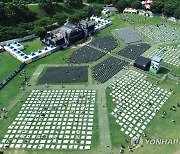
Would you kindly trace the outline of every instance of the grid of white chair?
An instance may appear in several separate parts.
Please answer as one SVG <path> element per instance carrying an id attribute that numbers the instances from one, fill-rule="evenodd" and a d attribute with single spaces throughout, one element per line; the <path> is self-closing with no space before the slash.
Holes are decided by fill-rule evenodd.
<path id="1" fill-rule="evenodd" d="M 169 42 L 178 41 L 180 40 L 180 30 L 177 29 L 165 24 L 155 24 L 157 25 L 153 25 L 143 26 L 136 29 L 141 33 L 145 35 L 151 39 L 155 42 L 157 43 L 160 42 L 166 42 L 171 41 Z"/>
<path id="2" fill-rule="evenodd" d="M 29 96 L 26 101 L 22 106 L 20 111 L 12 124 L 8 128 L 8 130 L 1 143 L 0 148 L 16 148 L 49 149 L 90 149 L 92 136 L 93 132 L 93 123 L 94 107 L 96 99 L 96 90 L 33 90 Z"/>
<path id="3" fill-rule="evenodd" d="M 110 94 L 112 97 L 112 101 L 116 103 L 116 107 L 115 108 L 112 112 L 111 114 L 116 118 L 116 122 L 122 127 L 119 129 L 131 138 L 135 137 L 137 135 L 144 135 L 144 130 L 148 124 L 160 109 L 172 93 L 153 85 L 146 81 L 146 76 L 140 73 L 133 70 L 128 70 L 124 75 L 112 84 L 109 86 L 112 88 L 112 92 Z"/>
<path id="4" fill-rule="evenodd" d="M 174 48 L 173 46 L 160 47 L 150 52 L 147 56 L 148 58 L 152 58 L 154 56 L 159 56 L 163 58 L 163 61 L 167 63 L 178 67 L 179 65 L 180 67 L 180 46 L 179 44 L 178 48 Z"/>

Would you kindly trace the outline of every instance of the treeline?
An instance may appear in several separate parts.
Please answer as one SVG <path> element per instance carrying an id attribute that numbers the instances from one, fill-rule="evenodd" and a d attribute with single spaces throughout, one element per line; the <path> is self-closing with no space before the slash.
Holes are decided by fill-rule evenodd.
<path id="1" fill-rule="evenodd" d="M 23 4 L 22 4 L 15 6 L 13 3 L 12 7 L 8 7 L 9 10 L 7 11 L 7 8 L 2 8 L 6 11 L 4 12 L 10 12 L 14 10 L 15 9 L 10 9 L 16 7 L 18 11 L 18 7 L 19 8 L 23 7 L 26 12 L 27 10 L 31 13 L 27 14 L 18 14 L 20 13 L 15 11 L 11 14 L 13 14 L 14 18 L 9 18 L 8 17 L 9 21 L 6 21 L 5 17 L 0 15 L 3 22 L 3 23 L 0 24 L 0 42 L 16 38 L 20 38 L 25 36 L 28 35 L 34 34 L 37 36 L 43 36 L 46 32 L 47 31 L 57 28 L 65 23 L 67 19 L 72 22 L 74 23 L 78 23 L 81 19 L 84 19 L 93 15 L 93 14 L 97 15 L 101 13 L 102 7 L 99 5 L 88 6 L 84 6 L 80 9 L 76 10 L 76 8 L 73 14 L 67 16 L 65 13 L 59 12 L 46 12 L 48 16 L 40 19 L 37 18 L 36 14 L 35 14 L 29 11 L 27 7 Z M 59 4 L 51 4 L 51 10 Z M 32 13 L 33 17 L 29 19 L 29 14 L 30 14 Z M 45 9 L 40 5 L 38 6 L 42 8 L 40 9 Z M 9 2 L 8 4 L 5 5 L 9 5 Z"/>
<path id="2" fill-rule="evenodd" d="M 154 0 L 153 5 L 152 3 L 151 9 L 153 13 L 162 13 L 167 16 L 173 16 L 178 19 L 180 19 L 180 1 L 178 0 Z"/>
<path id="3" fill-rule="evenodd" d="M 17 1 L 21 3 L 28 4 L 39 3 L 45 1 L 59 2 L 62 3 L 60 2 L 64 2 L 64 0 L 0 0 L 0 2 L 7 3 L 12 2 L 16 2 Z"/>
<path id="4" fill-rule="evenodd" d="M 0 25 L 15 25 L 21 22 L 24 23 L 30 22 L 35 20 L 36 18 L 36 14 L 30 11 L 24 4 L 18 3 L 19 4 L 15 3 L 0 3 Z"/>
<path id="5" fill-rule="evenodd" d="M 180 1 L 178 0 L 153 0 L 153 2 L 151 6 L 151 11 L 154 13 L 162 13 L 167 16 L 173 16 L 178 19 L 180 19 Z M 126 7 L 130 7 L 138 9 L 145 9 L 144 5 L 142 5 L 140 0 L 103 0 L 108 4 L 112 4 L 117 8 L 119 12 L 122 12 Z M 89 0 L 92 1 L 94 0 Z"/>

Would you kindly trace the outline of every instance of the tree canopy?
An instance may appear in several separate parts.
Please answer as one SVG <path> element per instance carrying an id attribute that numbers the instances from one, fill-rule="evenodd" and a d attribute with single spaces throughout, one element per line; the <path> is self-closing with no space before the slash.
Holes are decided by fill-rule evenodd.
<path id="1" fill-rule="evenodd" d="M 36 18 L 36 14 L 30 11 L 29 10 L 24 4 L 18 3 L 19 4 L 11 3 L 0 3 L 0 24 L 3 25 L 13 25 L 17 24 L 21 22 L 25 23 L 34 21 Z"/>

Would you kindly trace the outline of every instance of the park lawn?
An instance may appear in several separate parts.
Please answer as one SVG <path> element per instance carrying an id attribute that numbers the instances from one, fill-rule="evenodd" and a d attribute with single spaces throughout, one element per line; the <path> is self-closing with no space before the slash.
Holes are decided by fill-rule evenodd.
<path id="1" fill-rule="evenodd" d="M 164 62 L 163 65 L 164 66 L 168 68 L 170 68 L 171 72 L 170 70 L 170 73 L 177 76 L 180 76 L 180 67 L 179 67 L 172 65 L 168 64 Z"/>
<path id="2" fill-rule="evenodd" d="M 129 144 L 125 141 L 126 139 L 130 141 L 130 137 L 128 136 L 124 133 L 120 131 L 120 126 L 114 121 L 116 120 L 111 114 L 111 113 L 114 109 L 117 106 L 115 105 L 117 104 L 113 103 L 112 98 L 110 95 L 110 94 L 112 91 L 112 89 L 111 88 L 107 88 L 106 91 L 106 103 L 108 114 L 109 121 L 110 131 L 111 137 L 112 149 L 115 150 L 113 149 L 118 149 L 118 151 L 121 145 L 127 146 Z"/>
<path id="3" fill-rule="evenodd" d="M 175 48 L 179 47 L 177 46 L 180 45 L 180 42 L 174 42 L 176 43 L 171 43 L 160 45 L 160 47 L 173 46 Z"/>
<path id="4" fill-rule="evenodd" d="M 141 27 L 139 26 L 150 25 L 161 23 L 165 23 L 170 25 L 174 27 L 179 29 L 179 24 L 177 23 L 175 23 L 171 21 L 167 20 L 157 16 L 151 17 L 147 17 L 141 15 L 131 14 L 127 14 L 127 15 L 130 19 L 134 21 L 134 25 L 133 23 L 132 26 Z M 125 22 L 127 22 L 126 20 Z M 146 21 L 145 19 L 146 18 Z"/>
<path id="5" fill-rule="evenodd" d="M 180 88 L 176 82 L 170 79 L 166 79 L 158 86 L 167 90 L 168 90 L 172 89 L 174 92 L 160 110 L 157 114 L 148 125 L 146 129 L 145 128 L 145 133 L 147 136 L 147 138 L 166 139 L 180 139 L 180 133 L 179 135 L 180 125 L 180 121 L 178 121 L 178 117 L 180 116 L 180 111 L 179 113 L 180 108 L 177 109 L 177 111 L 170 111 L 170 108 L 174 105 L 176 106 L 180 99 L 180 94 L 179 96 Z M 120 126 L 115 122 L 115 118 L 111 115 L 112 110 L 115 108 L 116 104 L 112 102 L 112 98 L 109 94 L 111 93 L 112 89 L 108 88 L 106 90 L 107 106 L 109 118 L 111 135 L 113 151 L 115 152 L 119 152 L 120 145 L 122 144 L 126 146 L 128 145 L 124 140 L 128 138 L 125 134 L 120 131 Z M 179 150 L 179 148 L 178 144 L 176 145 L 151 145 L 143 144 L 145 145 L 141 148 L 137 149 L 132 153 L 142 154 L 146 153 L 153 154 L 162 154 L 166 153 L 167 154 L 171 154 Z M 163 111 L 167 111 L 167 115 L 165 119 L 160 118 Z M 156 81 L 156 80 L 152 78 L 148 77 L 147 80 L 155 85 Z M 176 123 L 172 123 L 171 119 L 176 121 Z M 126 153 L 130 152 L 126 149 L 125 153 Z"/>
<path id="6" fill-rule="evenodd" d="M 21 82 L 21 78 L 20 80 L 19 75 L 16 76 L 16 77 L 12 79 L 13 81 L 13 82 L 11 81 L 1 90 L 0 91 L 0 109 L 7 105 L 10 100 L 19 93 L 20 89 L 19 88 Z M 1 57 L 0 58 L 3 58 L 0 61 L 1 62 L 0 71 L 0 82 L 1 82 L 14 72 L 16 68 L 17 69 L 20 65 L 21 63 L 20 61 L 16 59 L 7 52 L 3 52 Z M 12 83 L 14 82 L 14 84 Z"/>
<path id="7" fill-rule="evenodd" d="M 6 78 L 14 71 L 19 67 L 21 63 L 20 61 L 16 59 L 11 55 L 7 52 L 6 51 L 1 53 L 2 56 L 0 56 L 0 65 L 1 63 L 0 70 L 0 82 L 1 82 Z"/>
<path id="8" fill-rule="evenodd" d="M 0 109 L 4 108 L 5 106 L 6 108 L 12 99 L 13 102 L 13 98 L 19 94 L 21 90 L 20 91 L 22 80 L 23 82 L 23 78 L 19 78 L 21 77 L 18 75 L 17 75 L 3 88 L 0 92 Z M 1 114 L 1 110 L 0 112 Z"/>
<path id="9" fill-rule="evenodd" d="M 29 41 L 23 42 L 20 43 L 26 48 L 23 50 L 24 53 L 28 55 L 32 53 L 30 52 L 35 52 L 39 49 L 40 50 L 44 48 L 44 47 L 41 42 L 39 38 L 34 39 Z"/>
<path id="10" fill-rule="evenodd" d="M 68 16 L 73 14 L 74 13 L 79 9 L 77 8 L 78 9 L 73 9 L 69 8 L 63 3 L 61 4 L 59 4 L 58 7 L 55 8 L 55 12 L 62 13 L 63 13 Z"/>
<path id="11" fill-rule="evenodd" d="M 53 8 L 56 15 L 56 13 L 63 13 L 68 16 L 70 16 L 76 12 L 81 11 L 82 8 L 86 6 L 87 5 L 84 5 L 80 7 L 75 9 L 69 8 L 63 3 L 58 3 L 58 5 Z M 37 18 L 39 19 L 49 16 L 43 9 L 39 8 L 39 4 L 29 4 L 28 7 L 30 10 L 31 11 L 37 14 Z"/>
<path id="12" fill-rule="evenodd" d="M 38 4 L 29 4 L 28 6 L 29 10 L 37 14 L 37 16 L 39 19 L 47 16 L 46 12 L 44 10 L 40 9 Z"/>

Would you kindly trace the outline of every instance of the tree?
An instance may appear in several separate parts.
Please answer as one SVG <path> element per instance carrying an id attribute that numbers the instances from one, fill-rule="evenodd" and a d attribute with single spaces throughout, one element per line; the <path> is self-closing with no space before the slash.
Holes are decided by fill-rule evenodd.
<path id="1" fill-rule="evenodd" d="M 98 1 L 96 0 L 87 0 L 87 3 L 96 3 Z"/>
<path id="2" fill-rule="evenodd" d="M 82 0 L 66 0 L 66 3 L 68 7 L 74 8 L 78 8 L 82 7 L 83 3 Z"/>
<path id="3" fill-rule="evenodd" d="M 111 4 L 113 2 L 110 0 L 104 0 L 104 3 L 107 4 Z"/>
<path id="4" fill-rule="evenodd" d="M 116 8 L 117 8 L 119 12 L 123 12 L 123 11 L 127 6 L 127 2 L 124 0 L 120 0 L 122 1 L 118 1 L 117 5 L 116 3 Z"/>
<path id="5" fill-rule="evenodd" d="M 46 29 L 42 27 L 38 26 L 34 28 L 33 33 L 37 36 L 41 37 L 43 34 L 44 36 L 44 34 L 46 31 Z"/>
<path id="6" fill-rule="evenodd" d="M 64 25 L 62 24 L 65 23 L 65 22 L 67 18 L 68 17 L 64 14 L 60 13 L 56 13 L 53 17 L 55 21 L 56 22 L 60 25 Z"/>
<path id="7" fill-rule="evenodd" d="M 54 14 L 55 13 L 54 9 L 54 5 L 52 1 L 50 0 L 41 0 L 39 4 L 39 7 L 44 10 L 47 14 Z"/>
<path id="8" fill-rule="evenodd" d="M 17 4 L 13 3 L 5 3 L 0 5 L 0 19 L 4 19 L 0 21 L 1 24 L 4 25 L 15 25 L 21 22 L 30 22 L 35 20 L 36 18 L 36 14 L 30 11 L 24 4 L 18 3 Z"/>
<path id="9" fill-rule="evenodd" d="M 82 10 L 84 11 L 82 12 L 86 12 L 87 17 L 91 17 L 94 13 L 94 10 L 93 6 L 85 6 Z"/>
<path id="10" fill-rule="evenodd" d="M 151 11 L 154 13 L 162 13 L 162 9 L 164 8 L 164 3 L 160 1 L 154 1 L 151 6 Z"/>
<path id="11" fill-rule="evenodd" d="M 92 14 L 97 15 L 101 14 L 101 10 L 104 8 L 100 5 L 95 4 L 94 6 L 93 4 L 93 10 Z"/>
<path id="12" fill-rule="evenodd" d="M 174 13 L 174 17 L 178 19 L 180 19 L 180 9 L 179 8 L 180 6 L 178 6 Z"/>
<path id="13" fill-rule="evenodd" d="M 97 0 L 97 3 L 103 4 L 104 2 L 104 0 Z"/>
<path id="14" fill-rule="evenodd" d="M 135 0 L 134 2 L 133 0 L 131 7 L 137 9 L 142 9 L 142 6 L 141 1 L 137 0 Z"/>
<path id="15" fill-rule="evenodd" d="M 118 0 L 112 0 L 113 7 L 114 5 L 115 7 L 118 2 Z"/>
<path id="16" fill-rule="evenodd" d="M 134 0 L 126 0 L 127 2 L 127 7 L 131 7 L 132 4 Z"/>
<path id="17" fill-rule="evenodd" d="M 4 4 L 2 3 L 0 3 L 0 24 L 3 24 L 4 21 L 6 21 L 6 16 L 4 8 Z"/>
<path id="18" fill-rule="evenodd" d="M 172 4 L 166 4 L 162 10 L 163 14 L 169 16 L 173 16 L 175 12 L 177 6 L 176 6 Z"/>
<path id="19" fill-rule="evenodd" d="M 53 18 L 47 17 L 43 17 L 45 18 L 42 18 L 38 20 L 37 19 L 34 23 L 35 26 L 46 27 L 49 25 L 52 25 L 54 22 Z"/>

